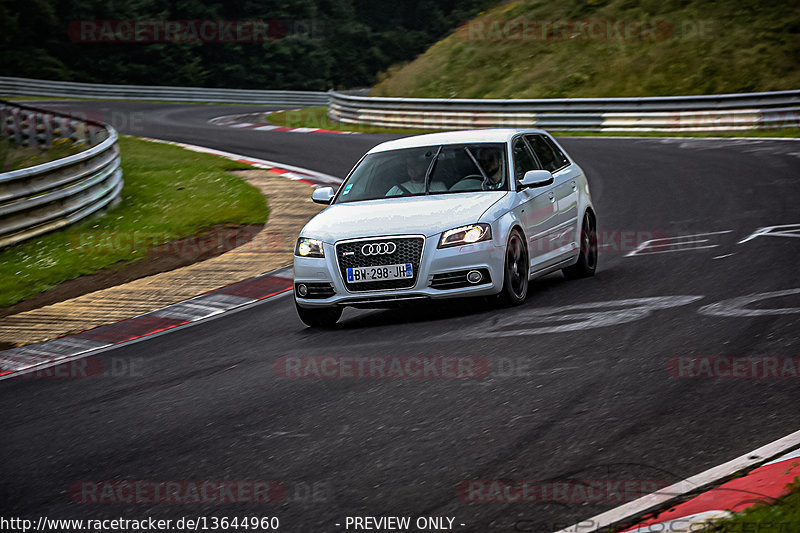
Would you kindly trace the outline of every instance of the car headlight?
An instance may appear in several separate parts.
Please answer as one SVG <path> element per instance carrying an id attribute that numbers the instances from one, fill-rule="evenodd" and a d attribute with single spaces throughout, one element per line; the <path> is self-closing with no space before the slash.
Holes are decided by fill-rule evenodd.
<path id="1" fill-rule="evenodd" d="M 492 238 L 490 224 L 480 223 L 456 228 L 443 232 L 438 247 L 441 248 L 469 244 L 489 240 Z"/>
<path id="2" fill-rule="evenodd" d="M 295 255 L 303 257 L 315 257 L 320 258 L 324 257 L 323 242 L 320 240 L 302 237 L 300 237 L 297 242 L 295 249 Z"/>

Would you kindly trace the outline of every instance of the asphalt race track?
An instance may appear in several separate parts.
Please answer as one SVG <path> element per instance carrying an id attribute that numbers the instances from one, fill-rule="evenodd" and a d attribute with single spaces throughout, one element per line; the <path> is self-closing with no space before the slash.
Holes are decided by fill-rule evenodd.
<path id="1" fill-rule="evenodd" d="M 800 356 L 800 238 L 800 151 L 797 141 L 562 138 L 561 142 L 589 175 L 602 245 L 597 276 L 570 282 L 557 273 L 535 282 L 525 306 L 499 310 L 482 301 L 400 310 L 346 310 L 337 330 L 307 330 L 296 316 L 291 296 L 285 295 L 244 310 L 104 352 L 100 357 L 117 375 L 91 379 L 17 378 L 0 383 L 3 435 L 0 441 L 0 498 L 5 516 L 76 518 L 279 517 L 282 532 L 343 532 L 346 516 L 454 516 L 454 531 L 552 531 L 616 506 L 614 501 L 497 502 L 463 501 L 456 489 L 467 480 L 537 481 L 594 480 L 671 483 L 738 456 L 798 429 L 800 384 L 797 378 L 686 378 L 675 374 L 676 358 Z M 202 145 L 343 176 L 368 147 L 393 136 L 280 133 L 239 130 L 206 124 L 214 116 L 248 112 L 256 107 L 120 103 L 48 102 L 42 106 L 95 109 L 124 133 Z M 286 497 L 277 504 L 74 503 L 69 489 L 82 481 L 271 480 L 286 486 Z M 275 372 L 283 358 L 310 356 L 474 357 L 487 359 L 493 367 L 487 375 L 473 379 L 280 378 Z M 779 228 L 749 239 L 760 228 L 795 224 L 795 228 Z M 643 240 L 670 237 L 634 252 Z"/>

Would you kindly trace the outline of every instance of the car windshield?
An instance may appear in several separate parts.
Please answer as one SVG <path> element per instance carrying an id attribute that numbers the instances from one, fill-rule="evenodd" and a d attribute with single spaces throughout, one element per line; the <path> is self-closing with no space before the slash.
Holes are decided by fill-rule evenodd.
<path id="1" fill-rule="evenodd" d="M 354 170 L 344 184 L 336 203 L 341 203 L 385 198 L 497 190 L 508 190 L 507 170 L 505 145 L 501 143 L 482 143 L 476 144 L 446 145 L 404 149 L 368 154 Z"/>

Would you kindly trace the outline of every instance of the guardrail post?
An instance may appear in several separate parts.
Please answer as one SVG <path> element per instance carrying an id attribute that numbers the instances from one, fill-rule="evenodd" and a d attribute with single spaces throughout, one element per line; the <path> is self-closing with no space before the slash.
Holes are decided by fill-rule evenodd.
<path id="1" fill-rule="evenodd" d="M 36 144 L 39 148 L 51 145 L 49 138 L 48 131 L 47 132 L 46 114 L 40 113 L 34 113 L 35 125 L 35 136 Z"/>
<path id="2" fill-rule="evenodd" d="M 70 122 L 72 133 L 71 138 L 74 143 L 78 145 L 82 145 L 87 143 L 88 139 L 87 132 L 87 126 L 84 122 L 72 119 Z"/>
<path id="3" fill-rule="evenodd" d="M 54 123 L 54 116 L 51 114 L 47 114 L 43 116 L 44 120 L 45 132 L 45 141 L 47 145 L 52 145 L 54 139 L 53 135 Z"/>
<path id="4" fill-rule="evenodd" d="M 71 137 L 72 133 L 71 124 L 70 125 L 71 119 L 62 116 L 58 116 L 54 119 L 56 125 L 54 131 L 54 136 L 59 139 L 67 139 Z"/>

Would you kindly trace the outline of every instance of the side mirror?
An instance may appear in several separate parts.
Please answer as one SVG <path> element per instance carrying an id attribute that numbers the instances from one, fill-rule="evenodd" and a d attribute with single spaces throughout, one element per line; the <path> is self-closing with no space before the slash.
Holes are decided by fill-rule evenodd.
<path id="1" fill-rule="evenodd" d="M 523 188 L 533 188 L 545 186 L 552 184 L 554 181 L 553 175 L 547 170 L 531 170 L 526 172 L 523 178 L 518 184 Z"/>
<path id="2" fill-rule="evenodd" d="M 335 190 L 331 187 L 321 187 L 314 190 L 312 194 L 312 198 L 313 202 L 321 204 L 329 205 L 335 195 Z"/>

